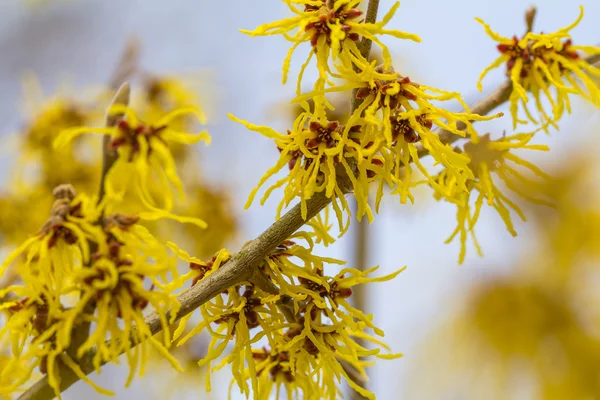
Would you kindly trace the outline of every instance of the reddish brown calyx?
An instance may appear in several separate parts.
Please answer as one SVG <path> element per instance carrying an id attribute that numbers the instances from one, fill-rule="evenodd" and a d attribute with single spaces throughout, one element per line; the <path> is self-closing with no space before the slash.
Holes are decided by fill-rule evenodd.
<path id="1" fill-rule="evenodd" d="M 371 165 L 373 169 L 367 169 L 366 173 L 368 178 L 374 178 L 377 174 L 376 169 L 378 169 L 384 166 L 384 161 L 379 158 L 373 158 L 371 161 Z"/>
<path id="2" fill-rule="evenodd" d="M 417 132 L 411 125 L 410 120 L 406 118 L 402 118 L 397 115 L 392 115 L 390 119 L 392 130 L 392 138 L 395 143 L 401 135 L 407 143 L 415 143 L 420 141 L 421 139 L 420 135 Z M 416 117 L 416 120 L 419 125 L 428 130 L 432 128 L 433 124 L 432 120 L 427 118 L 426 114 L 423 114 Z"/>
<path id="3" fill-rule="evenodd" d="M 337 281 L 335 281 L 330 284 L 330 290 L 328 294 L 329 297 L 333 300 L 334 300 L 338 298 L 347 298 L 351 296 L 353 292 L 351 288 L 349 288 L 341 287 Z"/>
<path id="4" fill-rule="evenodd" d="M 235 335 L 237 322 L 240 318 L 240 314 L 244 312 L 248 329 L 252 329 L 258 327 L 260 324 L 258 311 L 255 309 L 262 306 L 262 300 L 255 293 L 253 287 L 246 287 L 246 288 L 242 296 L 246 298 L 246 303 L 244 307 L 240 313 L 236 312 L 225 314 L 213 322 L 217 324 L 223 324 L 228 322 L 233 319 L 235 323 L 233 328 L 232 335 Z"/>
<path id="5" fill-rule="evenodd" d="M 296 243 L 290 240 L 286 240 L 276 247 L 276 248 L 268 257 L 271 259 L 276 259 L 280 257 L 284 257 L 291 256 L 288 252 L 289 249 L 296 244 Z"/>
<path id="6" fill-rule="evenodd" d="M 52 235 L 48 242 L 48 248 L 52 248 L 60 239 L 71 245 L 77 243 L 78 239 L 74 232 L 62 225 L 67 221 L 69 217 L 83 218 L 80 202 L 73 204 L 76 194 L 74 188 L 68 184 L 58 186 L 52 191 L 56 199 L 51 210 L 50 217 L 42 227 L 39 234 L 42 236 Z"/>
<path id="7" fill-rule="evenodd" d="M 193 286 L 205 277 L 208 272 L 212 270 L 212 269 L 217 258 L 215 254 L 210 261 L 201 263 L 195 263 L 191 262 L 189 266 L 191 270 L 197 271 L 197 274 L 192 281 L 191 286 Z"/>
<path id="8" fill-rule="evenodd" d="M 581 58 L 580 54 L 575 50 L 572 47 L 572 41 L 571 39 L 567 39 L 563 44 L 563 49 L 559 52 L 558 53 L 569 60 L 573 61 L 577 61 Z M 565 68 L 563 64 L 559 62 L 558 64 L 561 72 L 564 72 L 566 68 Z"/>
<path id="9" fill-rule="evenodd" d="M 371 95 L 374 99 L 380 93 L 380 107 L 388 107 L 392 110 L 395 110 L 401 107 L 401 100 L 404 99 L 413 101 L 417 100 L 417 96 L 409 90 L 409 87 L 418 87 L 419 85 L 411 81 L 409 77 L 401 77 L 403 78 L 393 81 L 379 80 L 374 80 L 375 86 L 371 87 L 369 86 L 358 89 L 355 96 L 358 99 L 364 99 Z M 397 90 L 399 84 L 399 90 Z"/>
<path id="10" fill-rule="evenodd" d="M 574 60 L 580 59 L 580 56 L 578 52 L 572 48 L 572 41 L 571 39 L 567 39 L 563 44 L 563 48 L 561 52 L 558 53 L 569 59 Z"/>
<path id="11" fill-rule="evenodd" d="M 120 213 L 115 213 L 111 215 L 103 217 L 102 222 L 103 229 L 107 232 L 111 229 L 115 227 L 119 228 L 120 230 L 127 231 L 130 227 L 134 225 L 139 221 L 139 217 Z"/>
<path id="12" fill-rule="evenodd" d="M 325 286 L 317 282 L 307 279 L 303 277 L 298 277 L 300 284 L 310 290 L 319 294 L 322 298 L 329 297 L 333 302 L 337 298 L 346 298 L 352 296 L 352 288 L 344 288 L 339 286 L 339 282 L 335 280 L 329 280 L 329 290 Z M 315 271 L 319 276 L 323 276 L 323 271 L 319 269 Z"/>
<path id="13" fill-rule="evenodd" d="M 352 27 L 345 22 L 359 18 L 364 12 L 358 9 L 347 9 L 347 4 L 343 4 L 336 8 L 330 7 L 325 0 L 321 5 L 305 5 L 305 12 L 314 12 L 319 20 L 308 23 L 305 27 L 305 32 L 312 33 L 310 41 L 312 46 L 316 47 L 321 36 L 324 36 L 327 44 L 331 45 L 331 30 L 330 25 L 341 25 L 341 30 L 347 33 L 346 38 L 355 42 L 360 39 L 360 35 L 351 31 Z"/>
<path id="14" fill-rule="evenodd" d="M 328 122 L 323 126 L 320 122 L 314 121 L 309 122 L 309 130 L 316 136 L 306 141 L 306 147 L 310 150 L 316 149 L 321 143 L 324 143 L 326 148 L 331 148 L 336 146 L 337 142 L 333 137 L 333 133 L 339 129 L 340 125 L 338 121 L 334 121 Z"/>
<path id="15" fill-rule="evenodd" d="M 518 59 L 523 59 L 523 67 L 520 74 L 522 78 L 526 77 L 529 73 L 528 69 L 528 65 L 533 61 L 533 55 L 530 48 L 530 44 L 523 48 L 519 45 L 519 38 L 513 35 L 513 44 L 501 44 L 497 45 L 498 51 L 503 54 L 509 56 L 509 59 L 506 64 L 506 70 L 507 74 L 510 74 L 515 64 Z"/>
<path id="16" fill-rule="evenodd" d="M 118 136 L 114 137 L 110 144 L 111 148 L 116 149 L 122 146 L 129 146 L 132 150 L 129 161 L 132 161 L 134 155 L 139 152 L 141 148 L 140 141 L 140 137 L 144 136 L 148 143 L 148 154 L 149 156 L 152 150 L 150 144 L 150 139 L 155 138 L 161 141 L 166 145 L 166 143 L 159 134 L 167 127 L 165 126 L 154 127 L 149 125 L 140 124 L 136 127 L 132 127 L 126 120 L 120 120 L 117 125 Z"/>

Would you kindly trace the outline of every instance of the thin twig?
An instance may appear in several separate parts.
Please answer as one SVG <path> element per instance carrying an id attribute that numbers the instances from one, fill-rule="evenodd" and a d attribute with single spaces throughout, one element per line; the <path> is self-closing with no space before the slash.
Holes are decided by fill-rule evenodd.
<path id="1" fill-rule="evenodd" d="M 378 9 L 379 11 L 379 6 L 380 0 L 370 0 L 368 4 L 365 19 L 365 23 L 375 23 L 377 19 Z M 372 41 L 368 39 L 363 37 L 359 45 L 359 49 L 364 58 L 369 58 L 370 53 L 372 44 Z"/>
<path id="2" fill-rule="evenodd" d="M 117 91 L 112 104 L 129 104 L 130 91 L 129 84 L 125 89 L 124 86 L 133 74 L 137 68 L 140 51 L 140 47 L 137 39 L 130 39 L 127 43 L 114 72 L 109 80 L 109 87 Z M 102 200 L 105 194 L 105 180 L 108 172 L 118 157 L 116 150 L 110 147 L 111 139 L 110 135 L 104 135 L 103 139 L 102 154 L 102 166 L 99 190 L 98 203 Z M 123 115 L 119 114 L 113 114 L 107 113 L 105 125 L 108 127 L 116 125 Z"/>
<path id="3" fill-rule="evenodd" d="M 105 196 L 105 190 L 106 178 L 109 171 L 117 160 L 118 156 L 116 150 L 111 147 L 111 135 L 104 135 L 103 139 L 102 160 L 102 165 L 99 190 L 98 201 L 99 204 Z M 110 108 L 114 105 L 128 105 L 130 100 L 130 87 L 128 83 L 124 82 L 117 91 L 112 101 L 107 114 L 105 123 L 106 127 L 111 127 L 116 126 L 119 120 L 123 118 L 123 114 L 115 114 L 110 112 Z"/>
<path id="4" fill-rule="evenodd" d="M 489 114 L 494 110 L 508 101 L 513 88 L 512 83 L 510 79 L 506 79 L 499 87 L 490 94 L 470 108 L 471 113 L 484 116 Z M 444 129 L 439 129 L 434 133 L 437 133 L 442 143 L 447 144 L 451 144 L 461 139 L 466 139 L 463 137 Z M 587 57 L 583 60 L 588 64 L 593 65 L 600 63 L 600 54 L 596 54 Z M 420 158 L 429 154 L 428 150 L 426 150 L 420 142 L 416 145 L 419 158 Z M 464 123 L 459 121 L 457 124 L 457 129 L 463 130 L 467 127 Z"/>

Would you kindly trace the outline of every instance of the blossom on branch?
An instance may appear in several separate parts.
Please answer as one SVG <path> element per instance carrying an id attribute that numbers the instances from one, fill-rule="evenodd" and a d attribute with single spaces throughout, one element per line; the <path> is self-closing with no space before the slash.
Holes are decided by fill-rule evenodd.
<path id="1" fill-rule="evenodd" d="M 374 399 L 373 394 L 354 383 L 346 371 L 349 367 L 365 378 L 365 368 L 373 364 L 364 358 L 372 356 L 387 359 L 399 357 L 395 354 L 382 354 L 380 348 L 369 350 L 359 344 L 358 339 L 369 341 L 388 351 L 389 347 L 364 331 L 371 328 L 378 337 L 384 334 L 373 322 L 373 317 L 351 306 L 347 300 L 356 285 L 393 279 L 404 269 L 376 279 L 369 277 L 377 268 L 361 271 L 351 268 L 344 268 L 335 276 L 324 276 L 325 263 L 344 265 L 343 261 L 312 255 L 314 243 L 312 233 L 298 232 L 279 246 L 258 267 L 260 272 L 280 288 L 279 294 L 270 294 L 248 282 L 243 282 L 218 295 L 200 308 L 203 320 L 178 342 L 180 346 L 200 332 L 207 331 L 212 337 L 207 356 L 200 361 L 200 365 L 209 365 L 208 373 L 231 364 L 233 380 L 244 394 L 254 393 L 256 399 L 265 399 L 285 388 L 289 396 L 337 400 L 342 378 L 367 398 Z M 173 249 L 185 260 L 190 262 L 192 284 L 206 277 L 226 262 L 228 253 L 221 251 L 210 262 L 201 262 L 171 245 Z M 175 339 L 180 337 L 191 317 L 186 316 L 175 333 Z M 211 363 L 219 358 L 223 360 L 212 368 Z M 210 389 L 210 381 L 207 376 L 207 389 Z M 307 247 L 298 243 L 306 241 Z"/>
<path id="2" fill-rule="evenodd" d="M 510 110 L 513 121 L 513 130 L 520 124 L 525 124 L 529 121 L 536 125 L 555 124 L 565 112 L 571 113 L 571 104 L 570 95 L 577 95 L 600 107 L 600 88 L 591 77 L 600 77 L 600 69 L 588 63 L 580 54 L 596 55 L 600 54 L 600 47 L 573 45 L 570 31 L 579 24 L 584 15 L 584 8 L 580 5 L 580 15 L 573 23 L 553 33 L 539 35 L 528 31 L 520 40 L 516 35 L 511 38 L 502 36 L 494 32 L 488 25 L 478 18 L 476 20 L 483 25 L 486 32 L 491 38 L 499 43 L 497 47 L 501 55 L 483 71 L 479 78 L 478 89 L 482 89 L 481 81 L 489 71 L 504 64 L 513 86 L 510 98 Z M 535 101 L 535 107 L 539 115 L 537 119 L 528 106 L 529 98 L 527 92 L 531 93 Z M 543 101 L 548 101 L 552 108 L 551 114 L 544 109 Z M 519 105 L 521 105 L 527 119 L 519 118 Z"/>
<path id="3" fill-rule="evenodd" d="M 199 219 L 182 217 L 171 213 L 174 202 L 173 189 L 183 198 L 183 185 L 178 175 L 174 159 L 168 147 L 169 143 L 193 144 L 203 140 L 208 143 L 211 137 L 205 132 L 194 135 L 172 129 L 169 125 L 175 119 L 190 114 L 196 116 L 200 122 L 204 122 L 204 115 L 198 108 L 190 106 L 173 110 L 151 124 L 147 124 L 139 120 L 131 108 L 121 105 L 114 105 L 108 110 L 109 115 L 125 115 L 115 127 L 78 127 L 64 130 L 54 143 L 55 148 L 61 148 L 77 137 L 86 133 L 92 133 L 112 136 L 110 147 L 118 153 L 118 158 L 107 174 L 105 182 L 106 196 L 114 202 L 123 201 L 125 194 L 133 193 L 146 210 L 139 214 L 143 219 L 150 220 L 165 218 L 175 219 L 180 222 L 191 223 L 204 227 L 205 223 Z"/>
<path id="4" fill-rule="evenodd" d="M 356 43 L 362 38 L 373 41 L 381 48 L 386 68 L 391 67 L 391 56 L 389 50 L 376 36 L 381 35 L 388 35 L 398 38 L 420 42 L 420 38 L 416 35 L 385 28 L 399 7 L 400 3 L 396 2 L 380 22 L 369 23 L 360 18 L 363 13 L 359 7 L 364 0 L 283 0 L 296 16 L 282 20 L 262 25 L 252 31 L 242 30 L 242 32 L 254 36 L 281 35 L 294 44 L 285 58 L 283 69 L 283 84 L 287 80 L 292 54 L 300 44 L 307 42 L 311 44 L 313 50 L 302 67 L 298 80 L 298 94 L 300 94 L 300 87 L 304 71 L 315 54 L 320 78 L 316 84 L 316 88 L 322 88 L 329 77 L 337 77 L 335 72 L 331 70 L 331 60 L 340 60 L 346 67 L 351 68 L 358 63 L 366 61 Z"/>

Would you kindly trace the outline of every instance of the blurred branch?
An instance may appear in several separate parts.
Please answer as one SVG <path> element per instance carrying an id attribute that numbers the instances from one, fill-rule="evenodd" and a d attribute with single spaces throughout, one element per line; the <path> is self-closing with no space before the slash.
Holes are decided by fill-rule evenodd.
<path id="1" fill-rule="evenodd" d="M 363 272 L 367 266 L 369 250 L 369 235 L 370 225 L 367 218 L 364 218 L 355 225 L 355 230 L 353 239 L 354 243 L 353 267 Z M 354 307 L 368 314 L 366 308 L 366 302 L 368 285 L 358 285 L 353 288 L 352 298 Z M 366 386 L 366 380 L 359 375 L 360 380 L 353 378 L 358 374 L 348 375 L 356 383 L 364 389 Z M 352 391 L 351 400 L 365 400 L 365 397 L 355 390 L 351 389 Z M 357 338 L 356 340 L 359 345 L 364 347 L 368 345 L 364 340 Z"/>
<path id="2" fill-rule="evenodd" d="M 306 221 L 302 218 L 300 203 L 290 210 L 255 239 L 237 253 L 232 259 L 212 274 L 201 280 L 194 286 L 177 297 L 182 306 L 177 314 L 176 319 L 182 318 L 228 288 L 241 282 L 251 280 L 254 276 L 256 267 L 280 244 L 296 231 L 304 225 Z M 512 89 L 512 85 L 508 79 L 498 89 L 471 108 L 471 112 L 485 115 L 506 102 Z M 47 375 L 34 384 L 18 398 L 22 400 L 48 400 L 55 397 L 54 390 L 49 386 Z M 331 200 L 325 196 L 324 192 L 320 192 L 307 201 L 307 220 L 309 220 L 330 204 Z M 65 390 L 80 379 L 68 368 L 59 366 L 61 392 Z M 155 334 L 161 331 L 162 327 L 159 315 L 154 313 L 147 316 L 145 321 L 151 332 Z M 449 144 L 454 142 L 461 137 L 444 130 L 437 130 L 441 141 Z M 95 370 L 90 360 L 95 351 L 91 351 L 80 368 L 87 374 Z M 585 59 L 590 63 L 600 62 L 600 54 Z M 420 157 L 429 154 L 422 147 L 418 146 Z M 350 193 L 349 185 L 341 185 L 345 193 Z M 364 46 L 363 49 L 367 49 L 371 46 Z"/>
<path id="3" fill-rule="evenodd" d="M 112 104 L 128 104 L 130 97 L 130 90 L 129 86 L 126 82 L 136 70 L 139 57 L 139 44 L 136 39 L 129 40 L 123 53 L 109 81 L 109 87 L 118 92 L 114 99 Z M 105 192 L 105 180 L 108 172 L 118 157 L 116 150 L 110 147 L 111 139 L 110 135 L 104 135 L 103 139 L 102 156 L 102 166 L 99 191 L 98 202 L 103 199 Z M 116 125 L 123 115 L 108 113 L 106 117 L 106 126 L 108 127 Z"/>

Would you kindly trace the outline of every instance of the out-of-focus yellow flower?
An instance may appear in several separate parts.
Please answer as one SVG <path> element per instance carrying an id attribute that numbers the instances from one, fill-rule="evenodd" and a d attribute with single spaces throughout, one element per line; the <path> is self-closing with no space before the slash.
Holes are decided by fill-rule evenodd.
<path id="1" fill-rule="evenodd" d="M 19 298 L 3 303 L 1 307 L 9 310 L 11 314 L 6 323 L 0 330 L 0 340 L 8 339 L 12 343 L 10 360 L 5 364 L 0 372 L 1 380 L 0 395 L 7 396 L 20 392 L 25 384 L 32 379 L 35 368 L 39 368 L 40 372 L 47 374 L 49 384 L 54 390 L 57 396 L 60 396 L 58 369 L 60 363 L 69 368 L 81 379 L 92 386 L 100 393 L 107 395 L 113 395 L 113 393 L 99 387 L 90 380 L 77 363 L 66 352 L 71 342 L 72 328 L 77 321 L 79 309 L 55 309 L 55 305 L 58 301 L 58 293 L 51 293 L 53 301 L 23 286 L 12 286 L 1 291 L 3 296 L 9 293 Z"/>
<path id="2" fill-rule="evenodd" d="M 82 360 L 91 350 L 96 351 L 91 359 L 97 371 L 105 362 L 117 362 L 119 356 L 124 353 L 130 367 L 129 384 L 136 372 L 143 373 L 147 359 L 147 346 L 151 345 L 177 369 L 181 369 L 167 349 L 171 343 L 168 338 L 161 344 L 144 321 L 144 310 L 149 306 L 159 315 L 162 329 L 167 337 L 179 307 L 174 291 L 180 288 L 184 281 L 179 278 L 175 258 L 168 256 L 165 246 L 154 238 L 147 229 L 138 224 L 139 217 L 117 213 L 107 214 L 105 209 L 94 200 L 76 194 L 70 185 L 63 185 L 54 190 L 56 199 L 50 217 L 39 233 L 27 240 L 9 255 L 2 265 L 2 272 L 15 261 L 22 260 L 17 267 L 24 286 L 11 286 L 2 292 L 0 297 L 10 294 L 3 306 L 17 312 L 10 316 L 5 328 L 0 333 L 11 339 L 14 362 L 26 362 L 30 370 L 25 379 L 37 365 L 48 375 L 49 383 L 58 396 L 60 391 L 56 364 L 59 360 L 81 377 L 86 377 L 72 357 L 74 353 Z M 93 330 L 84 342 L 71 349 L 74 334 L 83 323 L 93 323 Z M 18 389 L 26 380 L 18 380 L 3 390 L 10 393 Z M 170 320 L 167 316 L 168 311 L 172 312 Z M 101 393 L 108 393 L 97 387 Z M 132 349 L 131 342 L 137 345 Z"/>
<path id="3" fill-rule="evenodd" d="M 140 101 L 133 101 L 135 109 L 139 110 L 139 115 L 142 120 L 155 121 L 171 110 L 191 106 L 197 107 L 200 102 L 197 94 L 183 81 L 176 77 L 164 76 L 150 76 L 145 79 L 143 83 Z M 189 151 L 190 147 L 182 143 L 173 142 L 169 144 L 169 148 L 176 162 L 179 166 L 190 156 Z M 169 123 L 170 128 L 179 131 L 186 132 L 194 129 L 196 121 L 190 114 L 190 116 L 179 118 Z"/>
<path id="4" fill-rule="evenodd" d="M 129 385 L 137 371 L 143 376 L 148 354 L 147 345 L 151 345 L 177 369 L 182 370 L 178 363 L 167 350 L 170 346 L 169 331 L 180 305 L 172 291 L 178 287 L 169 284 L 168 276 L 170 272 L 177 279 L 177 272 L 174 261 L 167 256 L 165 247 L 160 243 L 144 228 L 136 223 L 137 219 L 118 214 L 104 218 L 103 225 L 106 236 L 106 251 L 93 253 L 91 267 L 80 269 L 76 272 L 72 291 L 81 295 L 76 307 L 82 309 L 91 301 L 96 307 L 95 316 L 87 315 L 96 325 L 87 339 L 77 350 L 78 357 L 82 357 L 88 350 L 96 349 L 92 363 L 98 372 L 102 364 L 108 362 L 115 362 L 122 353 L 126 354 L 130 370 L 126 385 Z M 145 322 L 143 312 L 149 305 L 159 315 L 165 338 L 164 344 L 158 340 Z M 172 311 L 170 319 L 166 315 L 168 310 Z M 138 345 L 132 349 L 131 342 Z M 152 284 L 148 289 L 147 283 Z"/>
<path id="5" fill-rule="evenodd" d="M 498 48 L 501 54 L 494 62 L 483 71 L 479 79 L 478 88 L 482 88 L 481 81 L 490 70 L 506 64 L 507 74 L 512 81 L 513 87 L 510 97 L 510 109 L 513 120 L 513 129 L 519 124 L 526 124 L 528 120 L 537 125 L 546 125 L 558 121 L 566 111 L 571 112 L 570 94 L 578 95 L 600 107 L 600 89 L 589 75 L 600 77 L 600 69 L 588 63 L 581 56 L 580 52 L 592 55 L 600 54 L 600 47 L 572 45 L 570 31 L 582 21 L 584 13 L 583 6 L 580 6 L 580 14 L 575 22 L 553 33 L 545 34 L 526 33 L 521 39 L 505 37 L 493 32 L 491 28 L 480 19 L 475 19 L 483 25 L 487 34 L 499 43 Z M 527 104 L 529 100 L 528 91 L 533 95 L 540 120 L 532 114 Z M 543 101 L 551 103 L 552 111 L 551 115 L 544 110 Z M 519 103 L 522 104 L 527 120 L 519 118 Z"/>
<path id="6" fill-rule="evenodd" d="M 0 268 L 0 276 L 15 261 L 22 256 L 25 260 L 22 266 L 23 279 L 27 286 L 33 288 L 35 293 L 48 299 L 52 299 L 55 291 L 59 293 L 70 283 L 75 269 L 89 262 L 91 255 L 90 242 L 97 243 L 102 249 L 102 230 L 96 224 L 101 214 L 101 209 L 96 206 L 95 201 L 83 195 L 76 195 L 72 187 L 68 185 L 63 185 L 54 190 L 56 200 L 53 204 L 50 217 L 37 234 L 26 240 L 5 259 Z M 51 308 L 58 305 L 50 304 Z"/>
<path id="7" fill-rule="evenodd" d="M 20 243 L 32 232 L 37 231 L 47 218 L 47 212 L 53 201 L 51 190 L 65 182 L 72 184 L 79 192 L 91 192 L 97 190 L 97 178 L 100 174 L 100 157 L 93 154 L 94 143 L 86 139 L 77 140 L 73 148 L 54 150 L 51 143 L 63 129 L 95 123 L 100 117 L 87 102 L 73 99 L 66 95 L 45 98 L 36 78 L 29 78 L 24 83 L 25 101 L 28 120 L 16 135 L 18 157 L 11 171 L 10 178 L 0 196 L 0 230 L 4 243 Z M 36 203 L 36 207 L 29 206 Z"/>
<path id="8" fill-rule="evenodd" d="M 197 335 L 192 340 L 188 340 L 184 345 L 170 349 L 170 352 L 183 368 L 183 371 L 177 371 L 171 368 L 171 364 L 167 365 L 163 357 L 156 351 L 151 352 L 143 384 L 145 391 L 153 398 L 166 398 L 171 399 L 185 396 L 193 393 L 198 397 L 202 392 L 202 398 L 209 400 L 215 399 L 210 393 L 203 393 L 206 385 L 206 366 L 202 367 L 198 365 L 198 360 L 206 356 L 206 352 L 209 342 L 208 335 Z M 187 332 L 182 333 L 185 336 Z"/>
<path id="9" fill-rule="evenodd" d="M 202 140 L 209 142 L 211 137 L 205 132 L 194 135 L 172 129 L 169 125 L 176 118 L 190 114 L 195 116 L 204 123 L 204 115 L 198 108 L 190 106 L 173 110 L 151 124 L 146 124 L 139 120 L 133 110 L 125 106 L 115 105 L 109 110 L 109 114 L 124 114 L 125 118 L 114 127 L 99 128 L 95 127 L 80 127 L 64 130 L 54 143 L 54 148 L 60 148 L 84 133 L 107 134 L 112 136 L 111 147 L 118 152 L 119 157 L 107 174 L 105 184 L 107 197 L 117 203 L 123 200 L 125 193 L 134 193 L 146 210 L 139 215 L 146 220 L 168 218 L 183 222 L 195 223 L 203 228 L 207 225 L 198 219 L 178 216 L 171 213 L 174 201 L 172 187 L 183 197 L 183 185 L 178 175 L 174 159 L 167 145 L 172 142 L 187 144 L 192 144 Z"/>
<path id="10" fill-rule="evenodd" d="M 253 36 L 282 35 L 288 40 L 294 43 L 284 62 L 283 71 L 283 82 L 286 82 L 290 66 L 292 54 L 301 43 L 309 42 L 313 49 L 301 69 L 298 80 L 298 95 L 300 91 L 300 87 L 304 71 L 315 54 L 320 78 L 316 84 L 316 88 L 322 88 L 328 76 L 336 76 L 331 67 L 330 59 L 338 59 L 345 65 L 350 68 L 358 61 L 365 61 L 356 43 L 361 37 L 371 40 L 382 49 L 384 63 L 388 69 L 391 65 L 391 57 L 388 49 L 377 37 L 377 35 L 390 35 L 397 38 L 413 40 L 419 42 L 420 38 L 416 35 L 396 30 L 384 29 L 399 7 L 399 2 L 395 3 L 381 21 L 374 23 L 368 23 L 358 19 L 364 13 L 358 8 L 364 0 L 337 0 L 333 2 L 325 0 L 283 0 L 296 16 L 282 20 L 262 25 L 252 31 L 242 30 L 242 32 Z"/>
<path id="11" fill-rule="evenodd" d="M 535 203 L 551 206 L 551 202 L 534 192 L 535 187 L 541 190 L 542 186 L 540 180 L 551 180 L 550 176 L 545 173 L 535 165 L 515 154 L 514 150 L 523 149 L 545 151 L 549 150 L 548 146 L 529 143 L 536 132 L 517 134 L 501 138 L 497 140 L 491 140 L 489 134 L 482 137 L 477 143 L 469 142 L 464 146 L 464 153 L 469 159 L 469 168 L 474 172 L 474 178 L 467 182 L 468 192 L 458 190 L 455 182 L 456 178 L 445 170 L 438 174 L 435 179 L 442 191 L 434 193 L 437 200 L 443 199 L 457 205 L 457 227 L 446 242 L 451 242 L 454 238 L 459 237 L 461 244 L 459 263 L 463 263 L 466 253 L 466 244 L 469 233 L 480 256 L 481 251 L 475 235 L 474 229 L 484 203 L 494 208 L 502 219 L 508 231 L 513 236 L 517 235 L 510 214 L 512 209 L 524 222 L 526 218 L 520 207 L 500 190 L 494 181 L 494 176 L 500 179 L 505 187 L 522 198 Z M 522 171 L 530 172 L 537 177 L 537 181 L 528 176 L 524 175 Z M 474 192 L 478 193 L 473 203 Z"/>
<path id="12" fill-rule="evenodd" d="M 218 251 L 225 244 L 234 237 L 238 230 L 238 225 L 228 192 L 224 189 L 211 186 L 207 183 L 197 183 L 186 186 L 186 202 L 176 209 L 179 214 L 203 220 L 208 226 L 203 230 L 192 224 L 187 224 L 181 227 L 182 232 L 181 239 L 176 239 L 177 243 L 183 243 L 190 242 L 194 254 L 201 258 L 206 258 Z M 166 228 L 170 240 L 175 241 L 173 237 L 173 229 Z"/>
<path id="13" fill-rule="evenodd" d="M 7 244 L 14 245 L 22 243 L 32 232 L 36 232 L 44 223 L 48 217 L 48 210 L 51 208 L 53 201 L 52 195 L 48 193 L 46 187 L 35 187 L 30 190 L 28 189 L 17 190 L 17 193 L 3 193 L 0 197 L 0 229 L 3 244 Z M 37 206 L 32 208 L 30 204 L 34 204 Z"/>
<path id="14" fill-rule="evenodd" d="M 582 324 L 565 293 L 544 287 L 543 283 L 533 283 L 518 273 L 514 278 L 502 279 L 480 285 L 467 299 L 469 307 L 447 325 L 440 327 L 438 333 L 424 344 L 428 349 L 427 367 L 421 367 L 430 384 L 415 388 L 410 397 L 435 398 L 444 393 L 451 392 L 464 399 L 517 399 L 527 393 L 527 397 L 545 400 L 558 400 L 567 398 L 582 399 L 594 398 L 600 389 L 597 374 L 596 361 L 600 354 L 600 339 Z M 440 377 L 432 382 L 431 375 Z M 431 364 L 431 357 L 435 357 L 436 362 Z M 529 388 L 524 392 L 517 389 Z"/>
<path id="15" fill-rule="evenodd" d="M 407 394 L 411 398 L 437 398 L 448 392 L 465 399 L 514 399 L 523 397 L 547 400 L 595 398 L 600 390 L 596 366 L 600 351 L 598 292 L 597 288 L 600 230 L 600 213 L 598 207 L 598 196 L 593 187 L 597 180 L 596 160 L 586 157 L 584 149 L 578 149 L 579 159 L 574 159 L 570 153 L 567 158 L 556 163 L 559 168 L 550 180 L 544 180 L 542 185 L 536 184 L 536 192 L 550 198 L 554 207 L 531 208 L 535 231 L 529 233 L 528 252 L 511 268 L 511 272 L 488 278 L 468 290 L 462 306 L 445 324 L 436 327 L 432 336 L 423 343 L 424 357 L 414 368 L 424 379 L 410 379 L 418 385 Z"/>
<path id="16" fill-rule="evenodd" d="M 5 389 L 10 387 L 16 382 L 24 380 L 26 384 L 29 379 L 27 379 L 28 372 L 25 363 L 15 363 L 10 355 L 6 354 L 0 355 L 0 400 L 11 400 L 14 398 L 12 395 L 3 393 Z"/>

